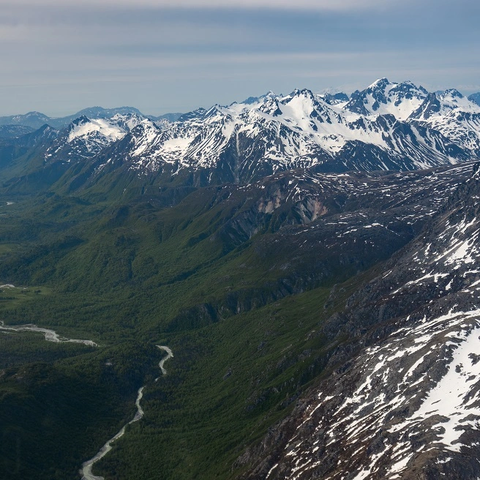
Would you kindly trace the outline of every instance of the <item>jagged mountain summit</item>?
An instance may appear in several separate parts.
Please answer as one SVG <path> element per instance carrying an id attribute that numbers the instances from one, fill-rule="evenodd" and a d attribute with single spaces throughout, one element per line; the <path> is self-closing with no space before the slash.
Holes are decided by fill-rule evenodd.
<path id="1" fill-rule="evenodd" d="M 346 110 L 367 116 L 372 115 L 383 115 L 390 114 L 399 120 L 406 120 L 417 109 L 418 109 L 427 97 L 428 93 L 424 88 L 415 86 L 412 82 L 392 83 L 386 78 L 381 78 L 362 91 L 355 91 L 352 95 L 350 100 L 345 107 Z"/>
<path id="2" fill-rule="evenodd" d="M 392 170 L 413 170 L 477 159 L 480 153 L 480 107 L 454 90 L 432 94 L 410 82 L 393 83 L 384 78 L 375 82 L 362 92 L 357 91 L 349 98 L 344 94 L 316 94 L 306 89 L 294 91 L 288 95 L 267 94 L 227 106 L 217 105 L 182 115 L 175 121 L 149 119 L 134 113 L 120 115 L 124 124 L 119 127 L 119 115 L 109 118 L 81 118 L 70 125 L 66 131 L 89 132 L 75 137 L 60 131 L 56 146 L 49 149 L 45 156 L 46 164 L 66 160 L 61 143 L 68 144 L 68 163 L 84 162 L 87 157 L 91 163 L 90 171 L 99 174 L 128 171 L 138 176 L 155 176 L 190 175 L 197 184 L 222 183 L 247 183 L 279 171 L 310 167 L 326 172 Z M 84 180 L 90 184 L 96 180 L 91 174 L 89 178 L 83 173 Z"/>
<path id="3" fill-rule="evenodd" d="M 322 332 L 333 339 L 348 334 L 357 338 L 356 344 L 339 348 L 329 361 L 338 367 L 327 380 L 320 382 L 310 395 L 301 401 L 292 416 L 270 432 L 260 447 L 261 454 L 256 469 L 243 478 L 296 479 L 435 479 L 440 478 L 475 479 L 480 477 L 479 445 L 480 397 L 479 343 L 480 333 L 479 273 L 480 259 L 478 199 L 480 195 L 480 166 L 477 164 L 469 180 L 459 186 L 427 224 L 421 235 L 393 256 L 379 276 L 350 298 L 346 312 L 334 315 L 325 325 Z"/>
<path id="4" fill-rule="evenodd" d="M 329 172 L 421 169 L 478 159 L 480 152 L 480 107 L 455 90 L 431 93 L 411 82 L 393 83 L 383 77 L 362 91 L 354 92 L 350 98 L 344 94 L 316 94 L 307 89 L 297 90 L 288 95 L 279 95 L 272 92 L 227 106 L 215 105 L 207 110 L 202 108 L 180 116 L 176 121 L 148 118 L 131 108 L 107 110 L 99 108 L 88 109 L 66 127 L 59 129 L 55 140 L 48 147 L 43 141 L 36 157 L 42 156 L 42 172 L 52 168 L 59 175 L 71 166 L 76 168 L 68 177 L 78 189 L 91 186 L 104 176 L 103 183 L 118 182 L 114 176 L 152 182 L 162 183 L 176 177 L 197 185 L 232 183 L 249 183 L 276 172 L 300 168 L 313 168 L 318 171 Z M 17 128 L 7 135 L 14 137 L 7 146 L 10 150 L 15 149 L 15 142 L 21 142 Z M 32 168 L 27 165 L 24 171 L 32 172 Z"/>
<path id="5" fill-rule="evenodd" d="M 437 113 L 426 118 L 421 108 L 431 100 L 427 91 L 410 83 L 393 84 L 382 78 L 363 92 L 358 92 L 349 102 L 334 102 L 308 90 L 297 90 L 286 96 L 272 94 L 225 107 L 217 105 L 207 110 L 200 110 L 157 131 L 151 125 L 131 132 L 130 147 L 121 161 L 130 163 L 130 168 L 140 172 L 161 170 L 168 164 L 173 170 L 186 169 L 202 169 L 221 172 L 227 181 L 242 182 L 281 170 L 312 166 L 328 171 L 394 169 L 409 170 L 477 158 L 480 148 L 480 108 L 463 97 L 457 98 L 448 93 L 435 98 L 441 107 Z"/>

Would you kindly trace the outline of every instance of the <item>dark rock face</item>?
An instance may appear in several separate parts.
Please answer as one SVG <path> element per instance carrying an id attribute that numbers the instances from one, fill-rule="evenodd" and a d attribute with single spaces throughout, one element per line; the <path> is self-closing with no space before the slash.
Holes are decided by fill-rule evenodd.
<path id="1" fill-rule="evenodd" d="M 421 234 L 389 261 L 383 273 L 350 298 L 348 310 L 331 318 L 323 328 L 330 337 L 346 335 L 353 340 L 339 348 L 329 360 L 335 372 L 298 403 L 292 416 L 272 430 L 256 450 L 249 451 L 239 462 L 257 465 L 241 478 L 301 479 L 326 478 L 331 479 L 435 479 L 439 478 L 474 479 L 479 478 L 480 366 L 478 354 L 480 347 L 480 222 L 479 218 L 480 178 L 477 166 L 470 179 L 459 186 L 427 224 Z"/>
<path id="2" fill-rule="evenodd" d="M 435 93 L 429 93 L 420 107 L 416 111 L 411 114 L 412 118 L 417 118 L 422 117 L 426 119 L 430 118 L 434 114 L 439 113 L 441 109 L 441 104 Z"/>

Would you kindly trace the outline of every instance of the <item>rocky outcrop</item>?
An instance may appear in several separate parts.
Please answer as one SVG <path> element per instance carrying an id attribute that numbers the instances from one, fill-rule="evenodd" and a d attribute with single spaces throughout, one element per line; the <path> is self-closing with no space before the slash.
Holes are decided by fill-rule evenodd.
<path id="1" fill-rule="evenodd" d="M 323 332 L 332 337 L 346 335 L 350 340 L 337 349 L 328 362 L 335 372 L 326 380 L 318 384 L 297 406 L 293 414 L 270 432 L 260 445 L 240 458 L 237 462 L 256 465 L 242 478 L 297 479 L 434 479 L 438 478 L 477 479 L 480 474 L 478 425 L 480 421 L 480 368 L 478 353 L 480 346 L 480 224 L 477 200 L 480 195 L 479 175 L 477 166 L 472 177 L 459 187 L 427 225 L 421 234 L 388 262 L 383 273 L 350 298 L 347 312 L 333 317 L 324 325 Z"/>

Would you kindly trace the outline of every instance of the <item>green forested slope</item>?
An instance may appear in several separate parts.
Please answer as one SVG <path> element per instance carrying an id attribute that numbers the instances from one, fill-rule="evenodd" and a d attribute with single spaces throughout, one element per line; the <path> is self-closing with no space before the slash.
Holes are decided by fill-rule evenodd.
<path id="1" fill-rule="evenodd" d="M 78 468 L 133 416 L 136 390 L 146 384 L 143 406 L 146 417 L 129 427 L 127 433 L 94 469 L 108 479 L 190 479 L 235 478 L 248 464 L 244 448 L 259 440 L 270 426 L 285 416 L 310 383 L 326 373 L 327 360 L 337 345 L 350 341 L 347 335 L 326 335 L 322 330 L 323 321 L 340 311 L 349 295 L 373 275 L 375 266 L 411 239 L 417 226 L 392 220 L 392 229 L 350 229 L 355 221 L 385 217 L 385 207 L 374 197 L 369 204 L 352 200 L 334 190 L 323 194 L 321 206 L 308 198 L 300 201 L 288 196 L 288 176 L 251 187 L 228 186 L 193 189 L 165 206 L 166 192 L 131 198 L 94 200 L 89 193 L 42 192 L 35 196 L 16 196 L 7 189 L 0 198 L 0 281 L 19 287 L 0 291 L 0 317 L 8 324 L 32 323 L 54 329 L 64 336 L 94 340 L 100 347 L 46 343 L 37 333 L 0 333 L 0 423 L 5 435 L 0 457 L 0 478 L 37 480 L 79 478 Z M 156 344 L 168 345 L 176 355 L 165 365 L 169 373 L 155 382 L 162 353 Z M 352 232 L 342 240 L 337 228 Z"/>

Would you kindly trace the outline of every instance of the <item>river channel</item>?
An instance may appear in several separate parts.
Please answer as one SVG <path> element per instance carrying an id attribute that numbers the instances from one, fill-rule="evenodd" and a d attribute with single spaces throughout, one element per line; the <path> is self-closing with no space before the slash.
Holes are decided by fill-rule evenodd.
<path id="1" fill-rule="evenodd" d="M 95 463 L 102 459 L 112 448 L 113 443 L 124 435 L 127 426 L 140 420 L 144 417 L 144 412 L 141 406 L 141 402 L 145 385 L 138 390 L 135 403 L 137 410 L 133 418 L 126 424 L 121 429 L 117 434 L 107 441 L 95 456 L 83 463 L 80 472 L 82 476 L 82 480 L 104 480 L 104 478 L 93 474 L 92 469 Z M 98 344 L 90 340 L 72 339 L 61 336 L 53 330 L 37 326 L 32 324 L 5 326 L 4 322 L 0 320 L 0 331 L 7 332 L 28 332 L 41 333 L 44 337 L 46 341 L 57 343 L 78 343 L 93 347 L 98 347 Z M 173 357 L 173 352 L 169 347 L 161 345 L 156 346 L 167 354 L 159 361 L 159 368 L 162 375 L 166 375 L 167 372 L 164 366 L 165 362 Z M 156 377 L 155 381 L 158 381 L 160 377 Z"/>

